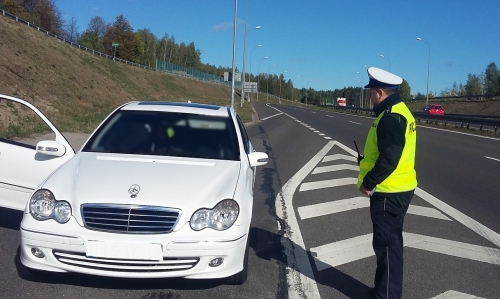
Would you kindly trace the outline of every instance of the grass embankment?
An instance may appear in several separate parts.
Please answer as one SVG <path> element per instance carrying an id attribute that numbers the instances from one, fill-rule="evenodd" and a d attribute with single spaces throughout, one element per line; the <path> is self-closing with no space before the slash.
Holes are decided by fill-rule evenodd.
<path id="1" fill-rule="evenodd" d="M 123 103 L 138 100 L 169 101 L 187 101 L 229 106 L 231 102 L 231 87 L 203 82 L 143 69 L 117 62 L 85 52 L 6 17 L 0 16 L 0 72 L 0 93 L 22 99 L 31 103 L 42 111 L 56 126 L 60 131 L 71 132 L 89 133 L 113 110 Z M 24 137 L 32 133 L 38 133 L 44 129 L 32 121 L 25 110 L 16 106 L 8 106 L 0 101 L 0 137 Z M 244 122 L 252 121 L 252 104 L 246 103 L 240 108 L 240 96 L 235 96 L 235 108 Z"/>

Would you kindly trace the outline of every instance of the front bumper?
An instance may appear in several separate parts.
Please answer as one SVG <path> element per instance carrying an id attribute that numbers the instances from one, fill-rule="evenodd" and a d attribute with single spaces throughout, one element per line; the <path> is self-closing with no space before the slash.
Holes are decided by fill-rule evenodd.
<path id="1" fill-rule="evenodd" d="M 58 272 L 74 272 L 102 276 L 130 278 L 157 278 L 172 277 L 197 278 L 222 278 L 231 276 L 243 270 L 243 263 L 248 236 L 250 220 L 239 226 L 235 225 L 224 231 L 217 231 L 210 229 L 205 229 L 197 232 L 192 230 L 187 223 L 177 230 L 168 234 L 137 235 L 133 234 L 120 234 L 89 230 L 81 226 L 72 218 L 68 223 L 60 224 L 52 220 L 42 221 L 35 220 L 29 214 L 25 214 L 21 226 L 21 263 L 30 268 L 47 271 Z M 87 256 L 87 245 L 91 241 L 95 241 L 133 246 L 144 244 L 160 244 L 163 258 L 159 260 L 152 260 L 117 258 L 111 256 L 98 258 Z M 33 247 L 43 251 L 44 257 L 36 257 L 32 252 Z M 221 264 L 215 267 L 208 264 L 215 259 L 224 259 Z"/>

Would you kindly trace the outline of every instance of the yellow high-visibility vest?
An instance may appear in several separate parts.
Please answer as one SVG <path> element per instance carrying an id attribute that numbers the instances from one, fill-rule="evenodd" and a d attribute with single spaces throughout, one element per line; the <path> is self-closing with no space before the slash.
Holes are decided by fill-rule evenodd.
<path id="1" fill-rule="evenodd" d="M 397 113 L 405 117 L 407 121 L 405 135 L 405 145 L 399 162 L 395 170 L 386 179 L 376 186 L 376 192 L 391 193 L 395 193 L 409 191 L 415 189 L 417 185 L 416 172 L 414 167 L 415 163 L 416 137 L 416 125 L 414 117 L 404 103 L 400 102 L 392 107 L 391 113 Z M 360 169 L 357 186 L 360 187 L 366 174 L 374 167 L 376 161 L 380 154 L 377 144 L 377 127 L 380 120 L 384 116 L 385 110 L 377 117 L 369 130 L 364 150 L 364 157 L 360 163 Z"/>

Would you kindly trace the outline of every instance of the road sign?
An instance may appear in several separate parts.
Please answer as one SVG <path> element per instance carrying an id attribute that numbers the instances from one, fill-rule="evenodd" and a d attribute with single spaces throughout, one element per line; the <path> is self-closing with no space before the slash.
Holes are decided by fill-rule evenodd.
<path id="1" fill-rule="evenodd" d="M 114 43 L 113 41 L 112 46 L 115 47 L 119 46 L 119 43 L 115 42 Z"/>
<path id="2" fill-rule="evenodd" d="M 244 92 L 257 93 L 257 82 L 244 82 Z"/>

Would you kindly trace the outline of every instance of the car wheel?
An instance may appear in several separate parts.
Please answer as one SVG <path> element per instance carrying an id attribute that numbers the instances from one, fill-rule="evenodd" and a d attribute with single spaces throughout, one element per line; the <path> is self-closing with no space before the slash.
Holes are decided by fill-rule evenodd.
<path id="1" fill-rule="evenodd" d="M 240 285 L 246 282 L 248 274 L 248 265 L 249 245 L 249 238 L 248 236 L 247 240 L 243 263 L 243 270 L 236 274 L 228 278 L 228 280 L 227 284 L 230 285 Z"/>

